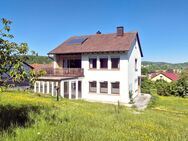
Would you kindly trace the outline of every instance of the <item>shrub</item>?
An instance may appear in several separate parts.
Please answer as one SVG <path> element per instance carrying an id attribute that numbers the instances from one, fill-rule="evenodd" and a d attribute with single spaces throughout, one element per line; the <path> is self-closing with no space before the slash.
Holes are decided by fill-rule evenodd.
<path id="1" fill-rule="evenodd" d="M 158 94 L 162 96 L 170 96 L 171 94 L 171 90 L 170 92 L 171 88 L 171 84 L 163 80 L 158 80 L 155 82 L 155 86 L 157 90 L 157 94 Z"/>
<path id="2" fill-rule="evenodd" d="M 182 73 L 179 80 L 169 83 L 163 80 L 158 80 L 154 82 L 150 80 L 147 78 L 143 78 L 142 81 L 141 89 L 142 93 L 150 93 L 151 95 L 151 89 L 155 89 L 157 90 L 157 94 L 163 96 L 171 96 L 169 95 L 184 97 L 188 96 L 188 74 L 186 73 Z"/>
<path id="3" fill-rule="evenodd" d="M 153 82 L 147 78 L 143 78 L 142 81 L 141 88 L 141 92 L 144 93 L 150 93 L 150 89 L 154 88 L 154 82 Z"/>

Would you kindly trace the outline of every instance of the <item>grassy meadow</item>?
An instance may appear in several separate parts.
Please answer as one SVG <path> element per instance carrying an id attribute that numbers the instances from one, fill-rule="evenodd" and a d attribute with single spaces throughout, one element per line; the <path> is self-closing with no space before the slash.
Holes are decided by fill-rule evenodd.
<path id="1" fill-rule="evenodd" d="M 168 97 L 163 97 L 155 96 L 148 108 L 144 111 L 140 112 L 133 108 L 130 108 L 123 106 L 112 105 L 108 104 L 94 103 L 78 100 L 72 100 L 62 99 L 58 103 L 54 97 L 42 96 L 28 92 L 9 91 L 11 92 L 4 92 L 0 94 L 0 140 L 5 141 L 128 141 L 188 141 L 188 98 Z"/>

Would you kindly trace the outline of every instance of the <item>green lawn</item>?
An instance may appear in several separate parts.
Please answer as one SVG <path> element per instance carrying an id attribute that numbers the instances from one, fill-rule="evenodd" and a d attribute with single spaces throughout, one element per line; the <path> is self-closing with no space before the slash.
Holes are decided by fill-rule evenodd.
<path id="1" fill-rule="evenodd" d="M 133 109 L 122 106 L 118 106 L 107 104 L 93 103 L 77 100 L 68 100 L 64 99 L 59 102 L 55 102 L 55 98 L 39 96 L 35 94 L 27 92 L 5 92 L 0 95 L 0 140 L 15 141 L 88 141 L 111 141 L 109 140 L 118 141 L 124 140 L 137 141 L 188 141 L 188 98 L 184 99 L 176 97 L 158 97 L 149 108 L 142 112 L 139 112 Z"/>

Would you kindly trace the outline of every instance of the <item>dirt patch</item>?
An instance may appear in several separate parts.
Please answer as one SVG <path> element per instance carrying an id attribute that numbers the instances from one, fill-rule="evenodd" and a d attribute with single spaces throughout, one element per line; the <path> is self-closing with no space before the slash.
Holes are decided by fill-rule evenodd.
<path id="1" fill-rule="evenodd" d="M 144 110 L 147 106 L 149 103 L 151 99 L 151 95 L 149 94 L 144 94 L 137 96 L 134 100 L 134 105 L 133 103 L 134 107 L 135 107 L 139 110 Z"/>

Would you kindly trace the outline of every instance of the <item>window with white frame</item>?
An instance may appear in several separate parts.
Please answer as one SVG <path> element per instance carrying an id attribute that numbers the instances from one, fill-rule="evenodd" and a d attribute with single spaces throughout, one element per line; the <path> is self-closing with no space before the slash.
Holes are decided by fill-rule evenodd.
<path id="1" fill-rule="evenodd" d="M 120 58 L 111 58 L 111 68 L 114 69 L 119 69 L 120 68 L 119 64 L 120 62 Z"/>
<path id="2" fill-rule="evenodd" d="M 107 69 L 108 67 L 108 58 L 100 58 L 100 68 L 103 69 Z"/>
<path id="3" fill-rule="evenodd" d="M 91 92 L 96 93 L 97 91 L 97 82 L 96 81 L 93 81 L 89 82 L 89 92 Z"/>
<path id="4" fill-rule="evenodd" d="M 120 83 L 118 82 L 112 82 L 111 85 L 111 93 L 114 94 L 119 94 L 120 90 Z"/>
<path id="5" fill-rule="evenodd" d="M 100 93 L 108 93 L 108 82 L 106 81 L 102 82 L 100 82 Z"/>
<path id="6" fill-rule="evenodd" d="M 92 69 L 96 69 L 97 67 L 97 59 L 95 58 L 90 58 L 89 61 L 89 68 Z"/>
<path id="7" fill-rule="evenodd" d="M 135 71 L 138 71 L 138 61 L 139 60 L 135 59 Z"/>

